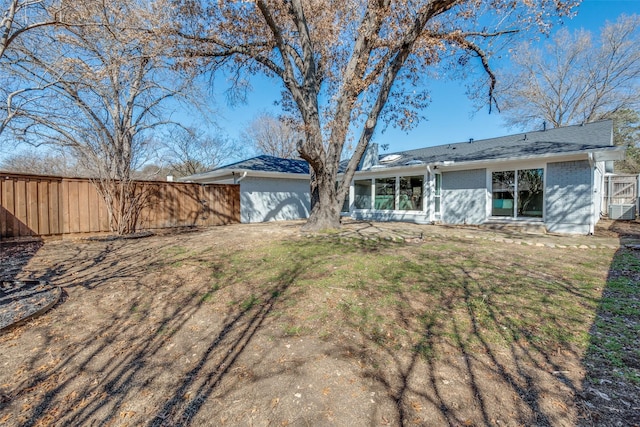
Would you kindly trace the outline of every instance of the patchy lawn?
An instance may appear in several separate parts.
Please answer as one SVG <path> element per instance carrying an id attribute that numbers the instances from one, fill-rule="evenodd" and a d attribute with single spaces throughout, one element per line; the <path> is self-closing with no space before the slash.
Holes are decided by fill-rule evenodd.
<path id="1" fill-rule="evenodd" d="M 618 425 L 640 425 L 640 363 L 639 251 L 618 247 L 614 232 L 598 237 L 521 236 L 452 228 L 391 224 L 372 234 L 361 233 L 362 224 L 349 224 L 342 233 L 300 236 L 297 223 L 219 227 L 197 232 L 129 240 L 56 241 L 32 247 L 10 278 L 45 278 L 64 288 L 64 298 L 53 310 L 0 336 L 0 422 L 4 425 L 354 425 Z"/>

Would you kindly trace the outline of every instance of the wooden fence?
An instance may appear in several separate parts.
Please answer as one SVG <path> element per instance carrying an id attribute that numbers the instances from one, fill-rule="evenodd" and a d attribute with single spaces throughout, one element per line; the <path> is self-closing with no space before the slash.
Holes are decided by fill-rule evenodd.
<path id="1" fill-rule="evenodd" d="M 0 173 L 0 239 L 28 236 L 50 236 L 79 233 L 97 233 L 110 231 L 108 215 L 106 205 L 93 184 L 87 179 L 40 176 L 6 173 Z M 135 230 L 143 230 L 189 226 L 213 226 L 240 222 L 240 196 L 238 185 L 227 185 L 136 181 L 135 194 L 143 194 L 144 202 L 137 217 Z"/>
<path id="2" fill-rule="evenodd" d="M 636 204 L 638 199 L 638 181 L 639 179 L 637 175 L 628 175 L 611 175 L 605 176 L 603 196 L 605 202 L 604 207 L 613 204 Z"/>

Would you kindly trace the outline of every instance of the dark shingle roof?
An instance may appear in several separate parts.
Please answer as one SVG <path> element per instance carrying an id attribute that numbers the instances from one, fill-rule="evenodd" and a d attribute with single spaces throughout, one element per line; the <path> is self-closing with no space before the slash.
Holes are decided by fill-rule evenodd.
<path id="1" fill-rule="evenodd" d="M 228 170 L 246 170 L 266 172 L 276 172 L 302 174 L 309 174 L 309 165 L 305 160 L 280 158 L 266 155 L 261 155 L 256 157 L 248 159 L 235 163 L 218 167 L 211 171 Z"/>
<path id="2" fill-rule="evenodd" d="M 587 124 L 524 133 L 470 142 L 455 143 L 394 153 L 385 153 L 379 156 L 380 160 L 397 154 L 397 159 L 380 163 L 385 167 L 395 167 L 418 163 L 459 162 L 523 158 L 539 156 L 570 153 L 612 147 L 612 124 L 611 120 L 606 120 Z M 346 167 L 346 163 L 340 166 Z"/>

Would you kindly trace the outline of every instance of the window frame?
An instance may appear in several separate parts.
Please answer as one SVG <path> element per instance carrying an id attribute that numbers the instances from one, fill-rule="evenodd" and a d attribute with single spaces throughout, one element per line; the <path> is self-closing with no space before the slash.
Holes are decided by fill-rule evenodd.
<path id="1" fill-rule="evenodd" d="M 534 221 L 544 221 L 546 214 L 546 208 L 545 204 L 546 196 L 546 181 L 547 177 L 546 168 L 546 164 L 521 163 L 513 166 L 487 169 L 487 218 L 509 220 Z M 520 200 L 519 181 L 520 172 L 527 170 L 540 170 L 542 174 L 542 180 L 541 184 L 542 188 L 542 207 L 540 216 L 531 216 L 518 214 Z M 514 186 L 513 190 L 514 194 L 512 212 L 512 216 L 494 215 L 494 203 L 493 174 L 499 172 L 514 172 Z"/>
<path id="2" fill-rule="evenodd" d="M 383 212 L 394 212 L 411 213 L 415 214 L 419 213 L 424 214 L 433 209 L 430 206 L 431 191 L 429 187 L 430 177 L 429 173 L 423 168 L 420 169 L 416 168 L 400 171 L 394 171 L 394 174 L 389 174 L 373 173 L 354 177 L 350 190 L 350 205 L 353 211 L 362 211 L 367 210 Z M 403 210 L 399 209 L 400 193 L 400 181 L 404 178 L 421 178 L 421 200 L 419 209 Z M 393 194 L 393 209 L 382 209 L 376 208 L 376 197 L 380 196 L 376 183 L 381 180 L 386 180 L 389 185 L 393 182 L 394 193 Z M 370 206 L 366 207 L 363 206 L 359 207 L 356 203 L 357 196 L 356 188 L 357 182 L 369 181 L 371 185 Z M 391 197 L 391 194 L 386 195 Z"/>

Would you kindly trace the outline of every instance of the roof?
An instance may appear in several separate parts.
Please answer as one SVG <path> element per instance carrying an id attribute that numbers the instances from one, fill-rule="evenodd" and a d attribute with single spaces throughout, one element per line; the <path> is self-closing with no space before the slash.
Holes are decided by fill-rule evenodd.
<path id="1" fill-rule="evenodd" d="M 514 160 L 578 154 L 582 153 L 615 151 L 615 155 L 624 152 L 624 147 L 613 147 L 613 127 L 611 119 L 585 124 L 523 133 L 488 139 L 448 144 L 392 153 L 387 153 L 377 156 L 377 164 L 370 169 L 366 166 L 364 170 L 382 170 L 387 168 L 430 164 L 434 165 L 441 164 L 449 165 L 488 161 Z M 182 178 L 179 181 L 205 182 L 212 179 L 228 178 L 237 173 L 263 177 L 292 178 L 297 179 L 308 178 L 310 171 L 309 165 L 306 161 L 298 159 L 287 159 L 264 155 L 263 155 L 219 167 L 207 172 Z M 348 160 L 340 163 L 340 173 L 345 171 Z M 605 158 L 610 161 L 615 158 Z"/>
<path id="2" fill-rule="evenodd" d="M 215 168 L 210 171 L 185 177 L 180 179 L 182 181 L 196 181 L 208 178 L 220 177 L 226 175 L 236 172 L 242 173 L 247 172 L 255 172 L 271 174 L 283 174 L 306 175 L 308 176 L 310 172 L 309 165 L 305 160 L 280 158 L 267 155 L 261 155 L 259 156 Z"/>
<path id="3" fill-rule="evenodd" d="M 270 172 L 309 174 L 309 164 L 305 160 L 280 158 L 267 155 L 262 155 L 255 157 L 213 169 L 212 171 L 225 170 L 259 171 Z"/>
<path id="4" fill-rule="evenodd" d="M 448 144 L 394 153 L 385 153 L 379 156 L 379 164 L 375 168 L 406 166 L 418 164 L 435 164 L 447 162 L 458 163 L 507 159 L 524 159 L 528 158 L 612 149 L 612 121 L 607 120 L 585 124 L 523 133 L 488 139 Z M 346 167 L 347 161 L 341 165 L 341 173 Z"/>

